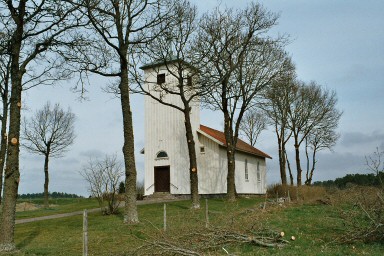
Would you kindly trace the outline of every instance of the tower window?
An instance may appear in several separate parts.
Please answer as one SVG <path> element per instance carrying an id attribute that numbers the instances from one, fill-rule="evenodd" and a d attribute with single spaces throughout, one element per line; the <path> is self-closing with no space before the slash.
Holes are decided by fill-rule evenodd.
<path id="1" fill-rule="evenodd" d="M 187 85 L 191 87 L 192 87 L 192 81 L 193 83 L 192 78 L 192 76 L 188 76 L 187 79 Z"/>
<path id="2" fill-rule="evenodd" d="M 165 151 L 161 151 L 157 153 L 157 158 L 167 158 L 168 156 L 166 152 Z"/>
<path id="3" fill-rule="evenodd" d="M 158 74 L 157 77 L 157 84 L 161 85 L 161 84 L 165 83 L 165 74 Z"/>
<path id="4" fill-rule="evenodd" d="M 200 146 L 200 153 L 203 154 L 205 153 L 205 147 L 204 146 Z"/>

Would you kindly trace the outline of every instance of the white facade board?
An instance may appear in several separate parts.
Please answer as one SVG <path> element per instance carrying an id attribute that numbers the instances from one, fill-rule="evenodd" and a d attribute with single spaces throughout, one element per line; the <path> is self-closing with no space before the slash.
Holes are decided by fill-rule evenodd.
<path id="1" fill-rule="evenodd" d="M 144 183 L 145 189 L 145 195 L 153 194 L 155 190 L 154 168 L 161 166 L 169 166 L 170 170 L 170 193 L 175 194 L 190 194 L 189 173 L 189 159 L 185 132 L 184 115 L 181 111 L 175 108 L 165 105 L 146 95 L 145 100 L 145 141 L 144 145 L 145 173 L 145 179 Z M 155 70 L 153 69 L 146 71 L 146 82 L 147 90 L 152 91 L 152 87 L 156 85 L 157 73 L 164 73 L 166 76 L 166 83 L 174 83 L 172 77 L 165 68 Z M 191 120 L 195 138 L 197 138 L 197 131 L 200 121 L 200 108 L 199 104 L 193 104 L 191 115 Z M 182 102 L 177 95 L 162 94 L 162 101 L 182 107 Z M 156 156 L 161 151 L 167 152 L 168 158 L 157 158 Z M 154 94 L 159 95 L 156 91 Z"/>
<path id="2" fill-rule="evenodd" d="M 155 191 L 155 168 L 162 166 L 169 167 L 170 179 L 170 194 L 190 194 L 189 158 L 188 153 L 184 120 L 184 116 L 182 112 L 175 108 L 165 105 L 146 95 L 145 100 L 145 144 L 144 151 L 145 167 L 144 195 L 152 195 Z M 197 103 L 192 106 L 191 118 L 195 141 L 198 165 L 199 194 L 225 194 L 227 189 L 227 164 L 226 151 L 224 147 L 219 145 L 217 141 L 202 134 L 197 132 L 200 126 L 200 105 Z M 266 192 L 266 165 L 265 158 L 255 156 L 255 155 L 238 152 L 236 154 L 236 164 L 235 179 L 237 192 L 241 194 L 262 194 Z M 145 70 L 146 85 L 148 90 L 156 90 L 156 84 L 157 74 L 165 73 L 166 81 L 171 87 L 175 82 L 164 67 L 154 69 L 152 68 Z M 161 96 L 163 101 L 180 106 L 182 105 L 181 101 L 178 95 L 169 95 L 162 93 Z M 165 151 L 168 157 L 157 158 L 157 154 L 161 151 Z M 248 176 L 247 180 L 245 176 L 245 162 L 247 162 Z M 158 91 L 153 93 L 158 96 L 161 92 Z M 205 152 L 200 152 L 202 146 Z"/>

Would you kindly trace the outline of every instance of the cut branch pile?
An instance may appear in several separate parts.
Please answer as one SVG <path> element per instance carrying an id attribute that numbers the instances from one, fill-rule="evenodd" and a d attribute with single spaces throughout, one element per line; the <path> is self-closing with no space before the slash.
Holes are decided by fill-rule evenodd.
<path id="1" fill-rule="evenodd" d="M 338 241 L 342 243 L 349 243 L 357 241 L 366 242 L 384 242 L 384 195 L 383 191 L 378 191 L 375 189 L 367 189 L 355 188 L 355 190 L 360 190 L 356 196 L 353 209 L 343 210 L 341 216 L 343 218 L 346 232 Z"/>
<path id="2" fill-rule="evenodd" d="M 235 231 L 226 229 L 207 229 L 196 232 L 192 232 L 178 237 L 164 237 L 159 240 L 146 240 L 144 245 L 135 250 L 137 255 L 186 255 L 196 256 L 199 255 L 205 255 L 207 250 L 211 251 L 220 250 L 224 246 L 232 244 L 249 244 L 264 247 L 275 247 L 279 248 L 282 247 L 289 242 L 283 238 L 284 234 L 283 232 L 277 232 L 265 229 L 253 230 L 246 232 Z"/>

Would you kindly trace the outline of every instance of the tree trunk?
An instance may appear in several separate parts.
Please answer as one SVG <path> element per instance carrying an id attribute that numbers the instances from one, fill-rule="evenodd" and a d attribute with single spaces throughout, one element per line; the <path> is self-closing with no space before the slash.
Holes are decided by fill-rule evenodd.
<path id="1" fill-rule="evenodd" d="M 307 184 L 307 182 L 309 179 L 309 167 L 310 163 L 308 150 L 308 141 L 306 137 L 305 140 L 305 147 L 306 163 L 306 177 L 305 184 Z"/>
<path id="2" fill-rule="evenodd" d="M 290 185 L 292 186 L 294 185 L 294 181 L 292 172 L 290 164 L 285 148 L 284 149 L 284 153 L 286 162 L 288 167 L 290 180 Z"/>
<path id="3" fill-rule="evenodd" d="M 130 106 L 130 102 L 128 74 L 128 68 L 127 61 L 122 61 L 121 66 L 121 80 L 119 85 L 121 102 L 123 119 L 123 128 L 124 140 L 123 151 L 125 166 L 125 204 L 124 223 L 137 223 L 139 222 L 136 203 L 136 182 L 137 174 L 135 165 L 134 144 L 133 124 L 132 117 L 132 112 Z"/>
<path id="4" fill-rule="evenodd" d="M 7 147 L 7 133 L 6 135 L 7 130 L 8 110 L 8 81 L 7 77 L 4 85 L 3 104 L 3 110 L 1 124 L 1 137 L 0 158 L 0 206 L 2 201 L 3 181 L 3 174 L 4 170 L 5 162 Z"/>
<path id="5" fill-rule="evenodd" d="M 11 75 L 11 87 L 10 108 L 9 129 L 8 146 L 6 163 L 6 167 L 4 173 L 4 189 L 3 202 L 1 206 L 0 229 L 0 251 L 11 251 L 15 249 L 14 239 L 15 221 L 16 203 L 20 179 L 19 162 L 19 144 L 20 134 L 21 112 L 22 77 L 24 70 L 19 69 L 19 60 L 23 30 L 23 25 L 20 20 L 12 37 L 11 54 L 12 54 Z M 25 14 L 19 13 L 20 17 Z"/>
<path id="6" fill-rule="evenodd" d="M 20 132 L 20 109 L 17 105 L 21 98 L 21 84 L 18 86 L 16 81 L 12 81 L 14 87 L 18 87 L 20 90 L 12 88 L 11 104 L 10 109 L 9 139 L 8 152 L 6 163 L 4 183 L 4 192 L 2 206 L 0 228 L 0 251 L 10 251 L 15 249 L 14 240 L 15 216 L 17 195 L 20 178 L 19 165 L 19 145 L 18 141 Z M 12 138 L 18 139 L 16 144 L 11 143 Z"/>
<path id="7" fill-rule="evenodd" d="M 229 117 L 228 113 L 224 113 L 225 119 L 224 117 L 225 123 L 224 132 L 227 145 L 226 144 L 227 156 L 227 164 L 228 168 L 227 181 L 227 197 L 229 201 L 235 201 L 236 199 L 235 173 L 235 143 L 233 139 L 233 135 L 231 125 L 232 127 Z"/>
<path id="8" fill-rule="evenodd" d="M 198 177 L 197 160 L 195 144 L 190 117 L 190 107 L 186 105 L 184 113 L 185 119 L 186 136 L 187 140 L 189 157 L 190 165 L 190 179 L 192 206 L 193 209 L 199 209 L 200 207 L 198 188 Z"/>
<path id="9" fill-rule="evenodd" d="M 278 142 L 279 160 L 280 173 L 282 185 L 287 185 L 287 181 L 286 168 L 285 161 L 284 146 L 282 142 L 281 138 L 278 137 Z"/>
<path id="10" fill-rule="evenodd" d="M 316 161 L 316 152 L 317 150 L 315 146 L 312 156 L 312 166 L 310 172 L 306 181 L 305 182 L 306 185 L 310 185 L 312 184 L 313 174 L 315 169 Z"/>
<path id="11" fill-rule="evenodd" d="M 300 158 L 299 146 L 295 141 L 295 146 L 294 144 L 295 150 L 295 156 L 297 171 L 297 186 L 301 186 L 302 184 L 302 171 L 301 167 Z"/>
<path id="12" fill-rule="evenodd" d="M 230 146 L 229 147 L 227 143 L 227 151 L 228 167 L 227 186 L 227 197 L 229 201 L 235 201 L 236 199 L 236 195 L 235 176 L 235 158 L 234 147 Z"/>
<path id="13" fill-rule="evenodd" d="M 48 166 L 49 162 L 49 155 L 47 154 L 45 155 L 44 168 L 45 179 L 44 186 L 44 206 L 45 208 L 49 208 L 48 190 L 49 180 Z"/>

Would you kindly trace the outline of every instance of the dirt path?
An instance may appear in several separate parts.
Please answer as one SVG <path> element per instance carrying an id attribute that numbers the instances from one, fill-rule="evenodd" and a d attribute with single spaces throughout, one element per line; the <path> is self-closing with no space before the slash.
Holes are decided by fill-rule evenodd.
<path id="1" fill-rule="evenodd" d="M 17 224 L 19 224 L 33 222 L 45 220 L 62 218 L 67 217 L 69 217 L 83 214 L 83 211 L 76 211 L 74 212 L 58 214 L 51 215 L 38 217 L 23 219 L 19 219 L 14 222 Z M 172 199 L 168 200 L 149 200 L 137 201 L 137 205 L 142 205 L 159 203 L 163 203 L 181 201 L 188 200 L 186 199 Z M 90 213 L 100 211 L 100 208 L 96 208 L 92 209 L 87 209 L 88 213 Z M 123 202 L 120 207 L 124 207 L 124 206 Z"/>

